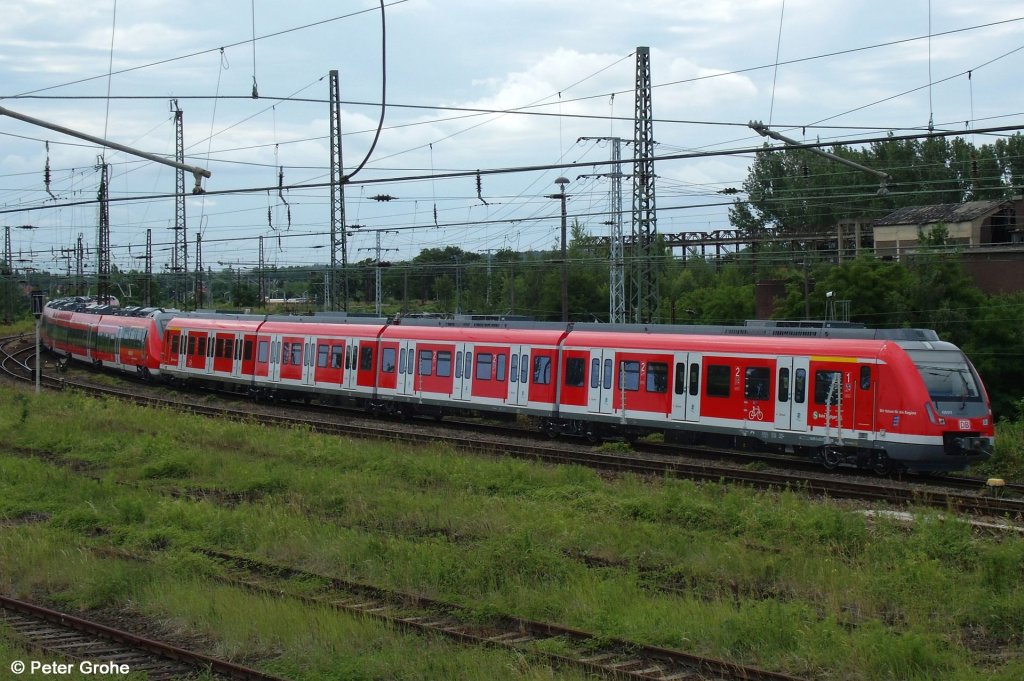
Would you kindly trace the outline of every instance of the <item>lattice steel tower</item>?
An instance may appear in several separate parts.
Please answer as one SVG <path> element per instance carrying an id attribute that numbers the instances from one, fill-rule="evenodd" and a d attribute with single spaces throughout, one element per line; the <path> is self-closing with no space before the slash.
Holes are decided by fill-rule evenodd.
<path id="1" fill-rule="evenodd" d="M 152 263 L 152 229 L 146 229 L 146 236 L 145 274 L 144 279 L 144 305 L 148 307 L 152 305 L 153 280 Z"/>
<path id="2" fill-rule="evenodd" d="M 195 304 L 194 309 L 199 309 L 203 306 L 204 288 L 202 254 L 202 238 L 201 233 L 196 232 L 196 250 L 195 255 L 196 259 L 195 280 Z"/>
<path id="3" fill-rule="evenodd" d="M 621 154 L 621 138 L 611 138 L 611 176 L 609 201 L 610 205 L 610 267 L 609 322 L 615 324 L 625 323 L 625 275 L 623 255 L 622 183 Z"/>
<path id="4" fill-rule="evenodd" d="M 79 233 L 77 240 L 75 251 L 76 261 L 75 288 L 75 294 L 79 296 L 84 296 L 87 291 L 85 280 L 84 271 L 85 252 L 83 240 L 83 233 Z"/>
<path id="5" fill-rule="evenodd" d="M 186 295 L 188 266 L 188 253 L 185 196 L 185 172 L 184 168 L 178 168 L 176 174 L 174 241 L 171 264 L 172 278 L 174 289 L 174 303 L 180 306 L 188 299 Z M 175 160 L 180 164 L 184 164 L 183 113 L 179 106 L 177 100 L 171 100 L 175 120 L 176 150 Z"/>
<path id="6" fill-rule="evenodd" d="M 339 306 L 337 285 L 339 276 L 338 268 L 340 255 L 342 285 L 341 306 L 344 311 L 348 311 L 349 296 L 347 270 L 347 240 L 345 220 L 345 211 L 344 178 L 341 132 L 340 112 L 341 108 L 338 70 L 331 70 L 329 76 L 330 98 L 330 202 L 331 206 L 330 229 L 330 265 L 328 275 L 329 310 L 337 310 Z"/>
<path id="7" fill-rule="evenodd" d="M 658 279 L 658 260 L 656 256 L 657 229 L 656 222 L 652 93 L 650 66 L 650 53 L 648 47 L 637 47 L 636 52 L 636 82 L 635 86 L 633 187 L 632 208 L 632 299 L 634 321 L 638 323 L 657 322 L 660 301 Z"/>
<path id="8" fill-rule="evenodd" d="M 101 303 L 108 303 L 110 298 L 110 281 L 111 267 L 109 205 L 108 195 L 109 167 L 101 156 L 99 165 L 100 175 L 100 184 L 97 197 L 99 202 L 98 236 L 97 247 L 97 300 Z"/>
<path id="9" fill-rule="evenodd" d="M 5 312 L 4 321 L 7 325 L 13 322 L 14 269 L 12 263 L 11 227 L 8 225 L 4 227 L 5 236 L 4 241 L 4 251 L 3 256 L 4 262 L 3 279 L 5 303 Z"/>

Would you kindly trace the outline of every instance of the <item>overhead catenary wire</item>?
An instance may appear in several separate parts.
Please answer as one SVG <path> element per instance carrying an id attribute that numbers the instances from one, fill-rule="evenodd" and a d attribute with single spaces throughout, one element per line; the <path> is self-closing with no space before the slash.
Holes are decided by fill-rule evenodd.
<path id="1" fill-rule="evenodd" d="M 232 159 L 225 159 L 225 162 L 232 162 Z M 299 187 L 302 183 L 298 183 L 293 186 Z M 408 175 L 412 175 L 412 172 L 407 171 L 406 174 Z M 303 191 L 300 189 L 296 189 L 293 191 Z M 282 184 L 279 180 L 278 185 L 279 186 Z M 447 199 L 441 199 L 441 201 L 445 201 Z M 560 117 L 559 120 L 563 120 Z M 567 99 L 566 101 L 571 101 Z M 405 165 L 410 165 L 409 163 Z M 291 172 L 288 173 L 291 175 Z M 976 131 L 972 131 L 972 133 Z M 212 129 L 211 132 L 212 134 Z"/>

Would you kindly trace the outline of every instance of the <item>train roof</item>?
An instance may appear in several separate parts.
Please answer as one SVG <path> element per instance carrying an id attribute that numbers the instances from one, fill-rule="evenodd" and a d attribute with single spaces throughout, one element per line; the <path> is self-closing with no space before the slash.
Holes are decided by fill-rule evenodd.
<path id="1" fill-rule="evenodd" d="M 669 352 L 680 350 L 710 354 L 754 353 L 761 354 L 786 354 L 824 356 L 833 355 L 846 355 L 872 357 L 878 356 L 891 341 L 867 339 L 746 336 L 701 334 L 633 333 L 621 331 L 574 330 L 568 336 L 564 344 L 566 348 L 594 348 L 650 350 Z"/>
<path id="2" fill-rule="evenodd" d="M 555 325 L 549 328 L 517 327 L 513 329 L 487 326 L 462 326 L 409 324 L 404 323 L 391 325 L 380 335 L 383 339 L 436 340 L 440 341 L 482 343 L 508 343 L 510 331 L 516 331 L 515 342 L 533 345 L 557 345 L 559 341 L 566 333 L 566 325 Z"/>
<path id="3" fill-rule="evenodd" d="M 123 307 L 99 303 L 92 297 L 73 297 L 51 300 L 46 305 L 47 309 L 107 316 L 130 317 L 152 317 L 164 313 L 170 313 L 175 311 L 165 309 L 161 307 L 145 306 L 129 306 Z"/>

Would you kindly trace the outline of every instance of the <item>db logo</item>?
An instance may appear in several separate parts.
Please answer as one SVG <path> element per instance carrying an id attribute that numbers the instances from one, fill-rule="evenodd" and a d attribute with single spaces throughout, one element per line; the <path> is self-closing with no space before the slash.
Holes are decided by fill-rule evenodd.
<path id="1" fill-rule="evenodd" d="M 959 428 L 962 430 L 969 430 L 971 426 L 970 420 L 964 419 L 959 419 Z"/>

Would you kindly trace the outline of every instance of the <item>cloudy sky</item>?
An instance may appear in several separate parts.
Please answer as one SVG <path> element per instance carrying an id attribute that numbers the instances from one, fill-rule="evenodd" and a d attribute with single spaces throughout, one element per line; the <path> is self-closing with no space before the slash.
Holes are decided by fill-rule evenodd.
<path id="1" fill-rule="evenodd" d="M 361 226 L 350 239 L 350 261 L 372 257 L 378 230 L 384 259 L 403 260 L 428 247 L 459 246 L 466 250 L 551 248 L 556 244 L 559 204 L 549 198 L 558 176 L 570 178 L 568 212 L 592 233 L 607 233 L 610 210 L 608 168 L 596 164 L 610 159 L 609 137 L 632 140 L 636 46 L 650 47 L 656 154 L 699 156 L 656 163 L 658 230 L 665 233 L 728 229 L 725 188 L 739 187 L 759 138 L 745 124 L 758 119 L 799 140 L 847 141 L 935 128 L 965 130 L 1024 124 L 1024 8 L 1005 0 L 699 0 L 388 0 L 386 11 L 386 113 L 378 144 L 346 190 L 346 223 Z M 202 232 L 204 264 L 256 265 L 258 236 L 264 236 L 267 264 L 326 263 L 331 202 L 324 184 L 329 178 L 328 72 L 339 70 L 345 171 L 350 174 L 366 157 L 381 113 L 382 33 L 380 3 L 368 0 L 270 2 L 266 0 L 94 0 L 21 0 L 5 4 L 0 30 L 0 106 L 162 156 L 174 154 L 173 98 L 183 110 L 187 162 L 211 170 L 204 196 L 187 199 L 190 262 L 196 232 Z M 95 246 L 99 154 L 111 168 L 111 242 L 116 266 L 141 268 L 147 229 L 153 230 L 155 270 L 169 263 L 174 219 L 174 169 L 0 115 L 0 224 L 13 226 L 12 244 L 20 265 L 59 270 L 67 266 L 59 251 L 73 246 L 80 232 L 87 248 Z M 621 188 L 628 212 L 631 185 Z M 621 158 L 632 158 L 631 147 L 623 144 Z"/>

